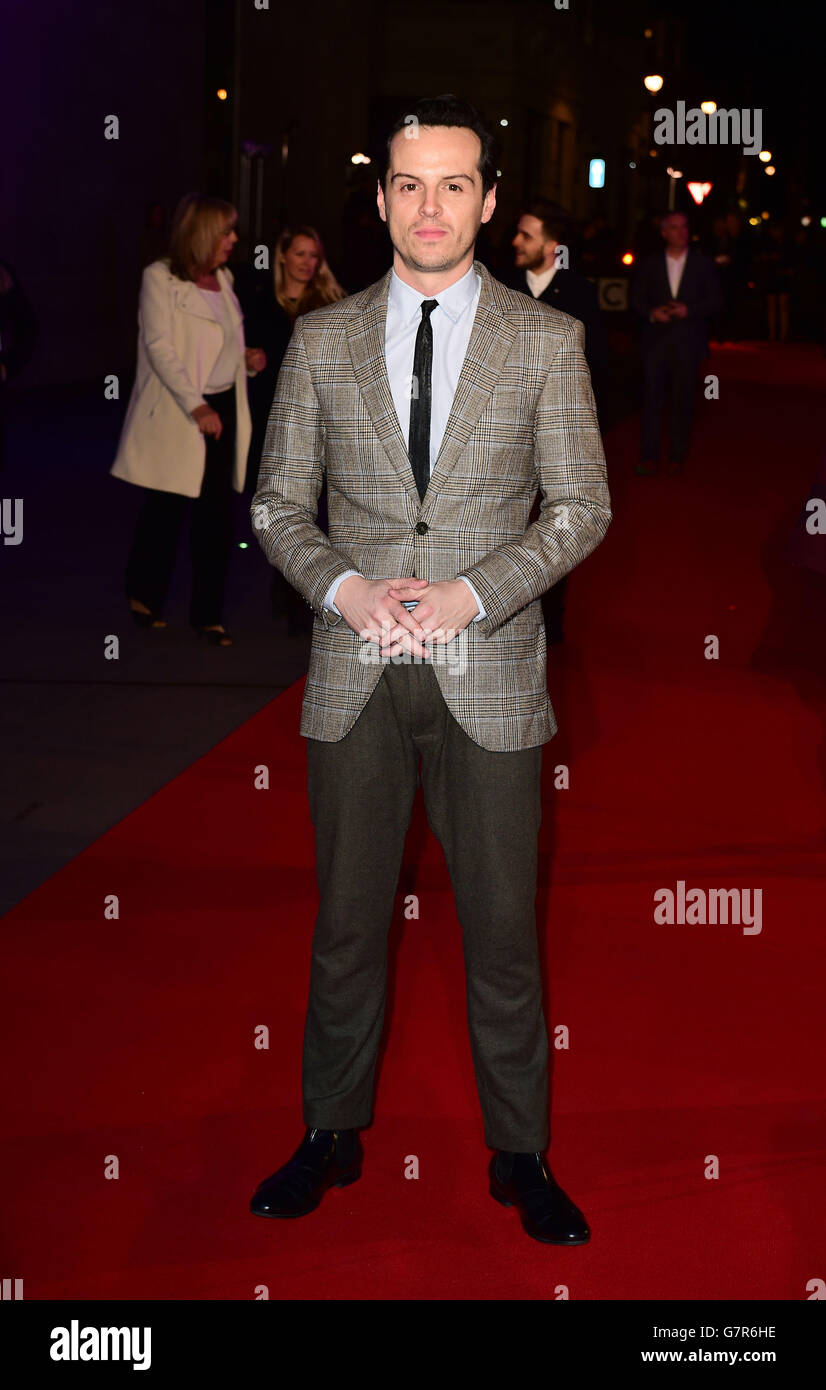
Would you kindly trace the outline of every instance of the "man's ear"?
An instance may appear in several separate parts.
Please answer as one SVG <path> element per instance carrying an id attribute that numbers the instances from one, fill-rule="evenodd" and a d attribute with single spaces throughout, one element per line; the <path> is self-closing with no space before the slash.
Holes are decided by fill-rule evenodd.
<path id="1" fill-rule="evenodd" d="M 481 220 L 483 224 L 490 220 L 495 209 L 496 203 L 496 193 L 497 185 L 494 183 L 485 196 L 483 203 L 483 214 Z"/>

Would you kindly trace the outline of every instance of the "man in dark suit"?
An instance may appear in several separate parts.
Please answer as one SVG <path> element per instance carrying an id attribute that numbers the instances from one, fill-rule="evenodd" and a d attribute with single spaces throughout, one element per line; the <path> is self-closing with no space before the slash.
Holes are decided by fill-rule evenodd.
<path id="1" fill-rule="evenodd" d="M 514 268 L 504 280 L 509 286 L 542 301 L 583 323 L 585 331 L 584 350 L 590 373 L 593 392 L 601 429 L 604 412 L 608 359 L 607 341 L 595 288 L 587 278 L 570 268 L 570 221 L 565 213 L 548 200 L 538 198 L 532 201 L 520 215 L 512 242 L 514 250 Z M 542 603 L 548 644 L 557 644 L 563 641 L 564 610 L 568 579 L 566 574 L 543 596 Z"/>
<path id="2" fill-rule="evenodd" d="M 666 392 L 671 393 L 669 472 L 680 472 L 688 449 L 699 365 L 708 353 L 707 320 L 723 306 L 718 275 L 712 261 L 689 246 L 689 224 L 685 213 L 671 211 L 661 220 L 660 229 L 666 249 L 647 256 L 641 261 L 631 288 L 631 307 L 644 323 L 641 345 L 644 382 L 640 463 L 636 471 L 644 476 L 656 473 L 659 466 L 661 424 Z"/>
<path id="3" fill-rule="evenodd" d="M 570 268 L 570 221 L 565 213 L 548 200 L 536 198 L 520 216 L 512 243 L 514 250 L 514 269 L 505 281 L 509 286 L 544 302 L 553 308 L 581 321 L 585 329 L 585 355 L 588 365 L 598 414 L 603 406 L 608 355 L 607 341 L 595 288 L 585 276 Z"/>

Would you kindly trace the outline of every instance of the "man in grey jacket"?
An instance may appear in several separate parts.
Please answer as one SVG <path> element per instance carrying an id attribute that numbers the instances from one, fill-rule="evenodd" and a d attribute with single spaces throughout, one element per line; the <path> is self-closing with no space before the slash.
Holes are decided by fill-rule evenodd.
<path id="1" fill-rule="evenodd" d="M 542 1154 L 549 1141 L 547 1052 L 535 915 L 542 745 L 557 731 L 547 691 L 541 595 L 597 547 L 611 519 L 604 458 L 579 322 L 501 285 L 473 255 L 479 227 L 493 215 L 496 193 L 491 138 L 472 106 L 450 96 L 424 100 L 399 117 L 387 140 L 387 167 L 376 196 L 394 248 L 393 268 L 374 286 L 298 320 L 277 384 L 252 510 L 253 528 L 265 552 L 312 606 L 316 620 L 302 713 L 321 902 L 314 935 L 303 1066 L 304 1139 L 288 1162 L 259 1186 L 251 1202 L 253 1213 L 274 1217 L 300 1216 L 316 1207 L 327 1188 L 358 1179 L 364 1157 L 358 1130 L 370 1123 L 376 1059 L 384 1017 L 387 943 L 406 832 L 420 773 L 428 816 L 445 852 L 463 932 L 470 1039 L 490 1158 L 490 1192 L 500 1203 L 516 1206 L 527 1234 L 546 1243 L 581 1244 L 590 1236 L 584 1216 L 553 1179 Z M 316 502 L 327 470 L 329 538 L 316 525 Z M 541 514 L 527 522 L 538 491 Z"/>

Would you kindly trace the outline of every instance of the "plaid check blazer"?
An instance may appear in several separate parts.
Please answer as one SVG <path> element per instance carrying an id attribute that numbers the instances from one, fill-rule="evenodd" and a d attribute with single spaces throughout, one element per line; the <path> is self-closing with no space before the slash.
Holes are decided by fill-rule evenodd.
<path id="1" fill-rule="evenodd" d="M 277 381 L 251 510 L 252 528 L 264 552 L 315 611 L 309 669 L 303 699 L 300 734 L 323 741 L 339 741 L 353 727 L 389 661 L 322 603 L 332 582 L 350 568 L 371 579 L 412 575 L 433 582 L 468 576 L 487 612 L 452 641 L 464 644 L 464 660 L 448 660 L 450 643 L 434 653 L 434 671 L 450 713 L 476 743 L 492 752 L 524 749 L 549 741 L 558 729 L 546 685 L 546 638 L 540 596 L 598 546 L 612 518 L 604 458 L 580 322 L 498 282 L 480 261 L 473 264 L 482 282 L 474 323 L 447 425 L 424 499 L 420 500 L 389 384 L 383 349 L 390 273 L 363 291 L 297 318 Z M 330 538 L 316 524 L 317 502 L 326 470 Z M 541 494 L 539 516 L 528 524 L 536 494 Z"/>

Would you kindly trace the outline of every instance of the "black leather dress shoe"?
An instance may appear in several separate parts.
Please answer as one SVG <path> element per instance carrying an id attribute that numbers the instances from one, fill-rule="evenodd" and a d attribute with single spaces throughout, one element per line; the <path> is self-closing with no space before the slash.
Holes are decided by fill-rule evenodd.
<path id="1" fill-rule="evenodd" d="M 308 1128 L 302 1142 L 288 1162 L 258 1186 L 250 1203 L 250 1211 L 257 1215 L 284 1219 L 303 1216 L 314 1210 L 330 1186 L 344 1187 L 360 1179 L 363 1153 L 358 1131 L 354 1129 L 336 1131 Z"/>
<path id="2" fill-rule="evenodd" d="M 571 1246 L 585 1244 L 590 1238 L 590 1231 L 584 1216 L 554 1179 L 540 1153 L 515 1153 L 497 1150 L 489 1162 L 490 1194 L 504 1206 L 516 1206 L 525 1232 L 539 1242 Z"/>

